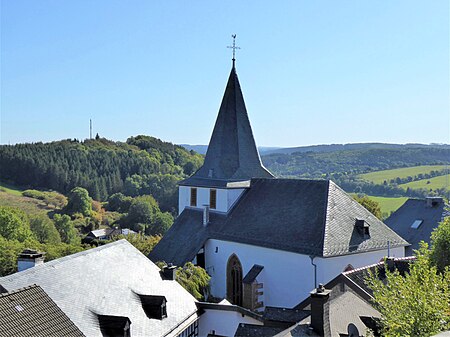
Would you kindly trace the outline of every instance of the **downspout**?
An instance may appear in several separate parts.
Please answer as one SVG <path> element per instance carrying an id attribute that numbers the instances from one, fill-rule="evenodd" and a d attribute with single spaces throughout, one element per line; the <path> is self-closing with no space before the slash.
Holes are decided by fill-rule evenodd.
<path id="1" fill-rule="evenodd" d="M 313 261 L 315 257 L 315 256 L 310 255 L 312 256 L 309 256 L 311 260 L 311 263 L 314 268 L 314 288 L 317 288 L 317 266 Z"/>

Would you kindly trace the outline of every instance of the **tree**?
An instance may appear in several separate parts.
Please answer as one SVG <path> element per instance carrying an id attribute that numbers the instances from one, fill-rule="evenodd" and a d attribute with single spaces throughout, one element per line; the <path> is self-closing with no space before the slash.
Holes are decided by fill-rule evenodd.
<path id="1" fill-rule="evenodd" d="M 28 219 L 25 213 L 18 209 L 10 207 L 4 206 L 0 206 L 0 236 L 1 236 L 8 240 L 16 240 L 23 241 L 32 236 L 32 233 L 30 229 Z"/>
<path id="2" fill-rule="evenodd" d="M 128 213 L 130 207 L 133 200 L 133 198 L 125 195 L 119 192 L 119 193 L 112 194 L 108 199 L 107 209 L 110 211 L 116 211 L 122 213 Z"/>
<path id="3" fill-rule="evenodd" d="M 173 217 L 170 213 L 166 212 L 157 212 L 154 217 L 154 221 L 151 225 L 147 227 L 146 232 L 147 235 L 164 235 L 169 228 L 170 228 L 174 221 Z"/>
<path id="4" fill-rule="evenodd" d="M 53 222 L 44 214 L 40 214 L 30 219 L 30 227 L 36 238 L 40 243 L 44 243 L 55 244 L 61 243 L 61 239 L 60 235 Z"/>
<path id="5" fill-rule="evenodd" d="M 182 267 L 177 268 L 176 281 L 181 285 L 192 295 L 198 300 L 202 300 L 204 298 L 204 294 L 208 291 L 210 278 L 211 278 L 203 268 L 196 266 L 192 262 L 188 262 Z"/>
<path id="6" fill-rule="evenodd" d="M 355 197 L 355 200 L 363 206 L 375 216 L 379 219 L 383 218 L 382 217 L 381 209 L 379 203 L 371 199 L 367 196 L 362 196 L 364 197 Z"/>
<path id="7" fill-rule="evenodd" d="M 145 224 L 150 224 L 154 221 L 156 213 L 160 211 L 157 203 L 155 199 L 151 196 L 141 196 L 135 198 L 130 206 L 127 219 L 127 223 L 131 225 L 140 223 Z"/>
<path id="8" fill-rule="evenodd" d="M 70 214 L 79 213 L 85 216 L 90 216 L 92 211 L 92 206 L 91 204 L 92 200 L 89 196 L 88 190 L 80 187 L 76 187 L 70 191 L 68 198 L 68 203 L 65 209 L 66 213 Z"/>
<path id="9" fill-rule="evenodd" d="M 68 215 L 64 214 L 65 215 L 55 214 L 54 218 L 55 226 L 59 233 L 62 241 L 69 244 L 76 244 L 80 241 L 77 235 L 77 231 L 75 228 L 73 223 Z"/>
<path id="10" fill-rule="evenodd" d="M 427 244 L 422 242 L 420 249 L 416 252 L 417 256 L 416 261 L 410 264 L 410 271 L 403 276 L 396 270 L 392 272 L 385 268 L 386 279 L 383 283 L 373 272 L 366 281 L 373 292 L 375 306 L 381 314 L 382 336 L 429 336 L 450 329 L 450 291 L 449 287 L 450 277 L 450 272 L 438 273 L 436 267 L 431 265 L 430 254 Z"/>
<path id="11" fill-rule="evenodd" d="M 439 225 L 438 227 L 434 229 L 431 235 L 431 259 L 433 263 L 437 268 L 439 272 L 444 272 L 445 268 L 450 265 L 450 217 L 446 217 Z"/>

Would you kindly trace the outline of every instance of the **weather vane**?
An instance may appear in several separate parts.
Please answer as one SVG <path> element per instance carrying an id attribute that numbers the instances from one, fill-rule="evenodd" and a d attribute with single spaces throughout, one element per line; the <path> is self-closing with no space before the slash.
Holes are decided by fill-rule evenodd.
<path id="1" fill-rule="evenodd" d="M 241 48 L 236 46 L 235 43 L 236 38 L 236 34 L 234 34 L 233 36 L 232 34 L 233 41 L 233 45 L 231 46 L 227 46 L 227 48 L 229 48 L 233 50 L 233 57 L 232 59 L 233 63 L 233 67 L 235 64 L 235 53 L 236 49 L 241 49 Z"/>

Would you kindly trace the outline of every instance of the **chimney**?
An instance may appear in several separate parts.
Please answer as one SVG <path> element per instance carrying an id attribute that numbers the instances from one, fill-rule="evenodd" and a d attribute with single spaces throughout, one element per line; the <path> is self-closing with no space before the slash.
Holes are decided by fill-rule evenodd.
<path id="1" fill-rule="evenodd" d="M 169 265 L 164 266 L 162 272 L 164 279 L 169 280 L 175 280 L 176 278 L 176 266 L 175 266 L 171 263 L 167 264 Z"/>
<path id="2" fill-rule="evenodd" d="M 325 289 L 324 285 L 319 283 L 319 287 L 310 292 L 311 306 L 311 326 L 314 330 L 317 333 L 321 336 L 329 335 L 329 305 L 328 301 L 331 290 Z"/>
<path id="3" fill-rule="evenodd" d="M 209 205 L 203 205 L 204 209 L 203 207 L 203 226 L 205 226 L 206 227 L 209 223 Z"/>
<path id="4" fill-rule="evenodd" d="M 44 252 L 39 252 L 35 250 L 27 249 L 26 248 L 23 252 L 18 255 L 18 270 L 19 272 L 33 267 L 44 263 Z"/>
<path id="5" fill-rule="evenodd" d="M 387 257 L 385 260 L 385 265 L 390 272 L 393 272 L 395 269 L 395 261 L 394 257 Z"/>

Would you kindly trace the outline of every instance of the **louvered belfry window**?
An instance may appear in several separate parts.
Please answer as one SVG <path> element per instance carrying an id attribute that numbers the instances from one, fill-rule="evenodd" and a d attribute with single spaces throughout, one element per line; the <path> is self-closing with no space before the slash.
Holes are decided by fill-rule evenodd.
<path id="1" fill-rule="evenodd" d="M 210 208 L 212 209 L 216 209 L 217 190 L 215 189 L 211 189 L 210 192 Z"/>
<path id="2" fill-rule="evenodd" d="M 190 201 L 190 206 L 195 207 L 197 206 L 197 188 L 191 188 Z"/>

